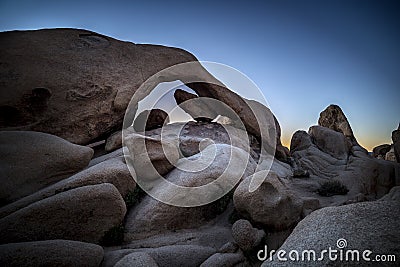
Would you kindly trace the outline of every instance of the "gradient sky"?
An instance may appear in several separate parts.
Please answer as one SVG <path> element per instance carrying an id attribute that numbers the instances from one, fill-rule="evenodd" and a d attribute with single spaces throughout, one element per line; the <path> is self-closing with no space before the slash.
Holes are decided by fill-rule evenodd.
<path id="1" fill-rule="evenodd" d="M 227 1 L 221 4 L 210 1 L 156 1 L 8 1 L 0 0 L 0 31 L 63 27 L 84 28 L 119 39 L 139 43 L 149 43 L 180 47 L 194 54 L 198 59 L 226 64 L 242 72 L 255 82 L 262 91 L 281 125 L 283 143 L 288 145 L 292 134 L 299 129 L 306 130 L 317 122 L 320 112 L 331 103 L 338 104 L 345 113 L 359 142 L 368 149 L 383 143 L 391 143 L 391 131 L 396 128 L 400 120 L 400 1 L 370 1 L 366 0 L 352 1 L 284 1 Z"/>

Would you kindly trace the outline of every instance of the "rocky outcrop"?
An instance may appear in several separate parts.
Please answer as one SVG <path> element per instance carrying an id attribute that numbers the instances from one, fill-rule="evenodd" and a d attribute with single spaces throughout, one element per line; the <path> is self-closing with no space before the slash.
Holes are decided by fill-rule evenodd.
<path id="1" fill-rule="evenodd" d="M 1 185 L 0 190 L 0 200 L 3 205 L 30 194 L 69 176 L 81 170 L 87 166 L 93 154 L 93 150 L 91 148 L 75 145 L 58 137 L 49 134 L 27 131 L 0 131 L 0 156 L 1 160 L 0 165 L 0 181 Z"/>
<path id="2" fill-rule="evenodd" d="M 395 254 L 397 259 L 400 252 L 398 242 L 400 234 L 400 230 L 397 219 L 400 215 L 400 207 L 399 202 L 386 198 L 381 201 L 357 203 L 338 207 L 329 207 L 321 209 L 312 213 L 299 223 L 291 234 L 279 249 L 287 252 L 285 257 L 289 259 L 288 253 L 292 250 L 300 251 L 300 258 L 302 251 L 308 251 L 312 250 L 316 252 L 316 258 L 320 257 L 322 251 L 331 248 L 334 250 L 343 250 L 344 256 L 347 250 L 358 250 L 360 261 L 350 260 L 348 262 L 365 266 L 375 266 L 376 262 L 372 261 L 363 261 L 361 252 L 368 250 L 373 252 L 367 256 L 372 260 L 376 254 Z M 309 260 L 293 262 L 289 260 L 285 262 L 277 260 L 277 255 L 274 256 L 273 261 L 265 261 L 262 266 L 342 266 L 345 260 L 330 261 L 326 253 L 324 259 L 317 261 Z M 392 266 L 393 262 L 386 262 L 387 266 Z M 339 251 L 335 255 L 339 256 Z"/>
<path id="3" fill-rule="evenodd" d="M 132 96 L 143 82 L 148 78 L 159 71 L 173 65 L 196 60 L 194 56 L 184 50 L 156 45 L 144 45 L 121 41 L 90 31 L 75 29 L 48 29 L 35 31 L 16 31 L 0 33 L 3 41 L 1 48 L 2 59 L 1 72 L 7 74 L 0 79 L 3 86 L 0 97 L 0 129 L 6 129 L 31 130 L 49 133 L 59 136 L 74 143 L 86 144 L 99 137 L 121 128 L 125 111 Z"/>
<path id="4" fill-rule="evenodd" d="M 295 147 L 291 154 L 297 167 L 310 173 L 310 177 L 307 181 L 303 180 L 295 180 L 302 192 L 309 192 L 308 196 L 312 196 L 311 192 L 316 192 L 321 184 L 330 180 L 337 180 L 348 188 L 349 192 L 345 195 L 335 197 L 334 202 L 338 204 L 343 203 L 350 199 L 356 199 L 357 195 L 361 194 L 372 200 L 373 199 L 379 198 L 385 194 L 394 186 L 399 182 L 400 169 L 398 165 L 390 162 L 375 159 L 365 154 L 364 149 L 357 146 L 352 146 L 349 154 L 341 154 L 344 156 L 337 158 L 323 151 L 314 143 L 309 143 L 310 139 L 305 132 L 296 132 L 293 137 L 298 143 L 308 143 L 302 149 Z M 321 206 L 329 206 L 333 204 L 329 201 Z M 327 198 L 322 198 L 321 201 L 326 202 Z M 304 185 L 308 183 L 308 190 Z M 336 150 L 336 146 L 331 147 Z"/>
<path id="5" fill-rule="evenodd" d="M 97 245 L 75 241 L 65 240 L 48 240 L 44 241 L 15 243 L 0 245 L 0 266 L 70 266 L 95 267 L 99 266 L 103 258 L 103 248 Z"/>
<path id="6" fill-rule="evenodd" d="M 335 105 L 331 104 L 333 105 L 328 106 L 325 110 L 320 113 L 320 116 L 318 121 L 318 125 L 328 128 L 341 133 L 347 138 L 355 145 L 358 144 L 349 123 L 345 115 L 339 106 Z"/>
<path id="7" fill-rule="evenodd" d="M 296 180 L 297 185 L 295 191 L 302 191 L 301 195 L 310 197 L 313 195 L 305 193 L 305 187 L 299 184 L 308 184 L 309 191 L 318 192 L 319 185 L 334 180 L 338 181 L 346 187 L 349 191 L 346 195 L 341 196 L 337 195 L 333 203 L 324 198 L 319 198 L 321 202 L 321 206 L 330 206 L 334 203 L 338 204 L 356 201 L 362 199 L 376 199 L 381 197 L 388 192 L 394 186 L 400 182 L 400 167 L 396 164 L 372 158 L 366 152 L 366 150 L 359 146 L 354 137 L 350 126 L 345 116 L 339 107 L 332 105 L 321 113 L 319 124 L 330 127 L 311 126 L 309 132 L 299 131 L 293 135 L 291 143 L 291 155 L 297 168 L 301 169 L 310 173 L 310 178 L 307 182 Z"/>
<path id="8" fill-rule="evenodd" d="M 391 146 L 391 148 L 386 154 L 384 158 L 384 159 L 388 161 L 397 162 L 395 153 L 394 146 Z"/>
<path id="9" fill-rule="evenodd" d="M 121 223 L 126 213 L 126 206 L 121 196 L 116 188 L 110 184 L 106 183 L 104 184 L 81 187 L 57 194 L 53 196 L 34 203 L 5 217 L 0 220 L 0 239 L 2 243 L 46 240 L 51 239 L 67 239 L 95 243 L 99 243 L 107 231 Z"/>
<path id="10" fill-rule="evenodd" d="M 378 146 L 377 146 L 373 148 L 372 153 L 373 157 L 376 158 L 384 159 L 386 155 L 386 153 L 390 151 L 391 147 L 391 145 L 389 144 L 383 144 Z"/>
<path id="11" fill-rule="evenodd" d="M 394 152 L 397 162 L 400 163 L 400 123 L 398 129 L 393 131 L 392 134 L 392 138 L 394 150 Z"/>
<path id="12" fill-rule="evenodd" d="M 146 110 L 140 113 L 136 118 L 133 126 L 135 130 L 135 131 L 140 132 L 146 131 L 158 128 L 162 128 L 161 127 L 169 122 L 168 114 L 164 111 L 160 109 L 154 109 L 150 110 Z"/>

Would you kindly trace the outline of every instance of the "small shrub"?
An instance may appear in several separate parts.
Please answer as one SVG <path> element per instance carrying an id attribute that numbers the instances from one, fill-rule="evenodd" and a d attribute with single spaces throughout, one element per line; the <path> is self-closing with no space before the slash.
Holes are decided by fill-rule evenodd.
<path id="1" fill-rule="evenodd" d="M 322 196 L 326 196 L 329 197 L 335 195 L 345 195 L 349 192 L 348 188 L 339 181 L 335 180 L 330 180 L 332 181 L 327 181 L 322 184 L 318 190 L 318 194 Z"/>
<path id="2" fill-rule="evenodd" d="M 228 193 L 218 200 L 217 199 L 216 206 L 217 214 L 219 214 L 223 213 L 226 209 L 232 198 L 233 194 L 233 193 L 230 192 Z"/>
<path id="3" fill-rule="evenodd" d="M 309 178 L 310 176 L 309 172 L 305 170 L 299 169 L 295 169 L 293 172 L 293 177 L 296 178 Z"/>
<path id="4" fill-rule="evenodd" d="M 122 225 L 115 226 L 106 232 L 100 243 L 104 246 L 111 246 L 120 245 L 123 243 L 124 237 L 124 232 L 125 230 L 123 225 L 121 224 Z"/>
<path id="5" fill-rule="evenodd" d="M 137 184 L 135 188 L 133 191 L 128 192 L 124 199 L 126 204 L 127 209 L 131 208 L 132 207 L 137 203 L 139 202 L 141 198 L 145 195 L 145 193 Z"/>

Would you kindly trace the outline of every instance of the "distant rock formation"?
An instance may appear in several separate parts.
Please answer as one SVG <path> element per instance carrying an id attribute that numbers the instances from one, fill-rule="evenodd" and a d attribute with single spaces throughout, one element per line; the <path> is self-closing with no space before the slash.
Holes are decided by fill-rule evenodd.
<path id="1" fill-rule="evenodd" d="M 380 159 L 384 159 L 384 160 L 396 162 L 400 163 L 400 154 L 399 156 L 400 148 L 400 123 L 398 129 L 393 131 L 391 136 L 392 138 L 393 144 L 384 144 L 377 146 L 373 149 L 373 154 L 372 152 L 373 157 Z"/>
<path id="2" fill-rule="evenodd" d="M 390 144 L 383 144 L 378 146 L 377 146 L 373 148 L 372 152 L 372 156 L 376 158 L 383 159 L 385 159 L 386 153 L 390 152 L 391 146 Z"/>
<path id="3" fill-rule="evenodd" d="M 394 152 L 397 162 L 400 163 L 400 122 L 398 128 L 398 129 L 393 131 L 392 134 L 392 138 L 394 150 Z"/>
<path id="4" fill-rule="evenodd" d="M 318 122 L 319 125 L 325 127 L 329 128 L 333 130 L 341 133 L 354 145 L 359 145 L 355 137 L 348 121 L 346 117 L 340 107 L 336 105 L 330 104 L 325 110 L 320 113 L 320 116 Z"/>

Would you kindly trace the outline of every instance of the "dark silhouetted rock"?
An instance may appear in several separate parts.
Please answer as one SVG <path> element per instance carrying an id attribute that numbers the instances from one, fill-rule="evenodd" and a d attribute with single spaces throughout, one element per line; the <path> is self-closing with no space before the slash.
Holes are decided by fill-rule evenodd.
<path id="1" fill-rule="evenodd" d="M 177 89 L 174 93 L 174 97 L 178 105 L 195 120 L 199 122 L 210 122 L 219 115 L 211 108 L 209 106 L 207 99 L 200 98 L 196 95 L 185 91 L 181 89 Z"/>
<path id="2" fill-rule="evenodd" d="M 168 114 L 164 111 L 159 109 L 153 109 L 151 110 L 146 110 L 140 113 L 136 118 L 134 122 L 134 129 L 138 132 L 142 132 L 146 130 L 146 131 L 158 128 L 162 128 L 161 127 L 169 122 Z"/>
<path id="3" fill-rule="evenodd" d="M 387 152 L 389 152 L 391 148 L 391 145 L 387 144 L 384 144 L 377 146 L 373 148 L 372 153 L 373 157 L 378 158 L 384 159 Z"/>

